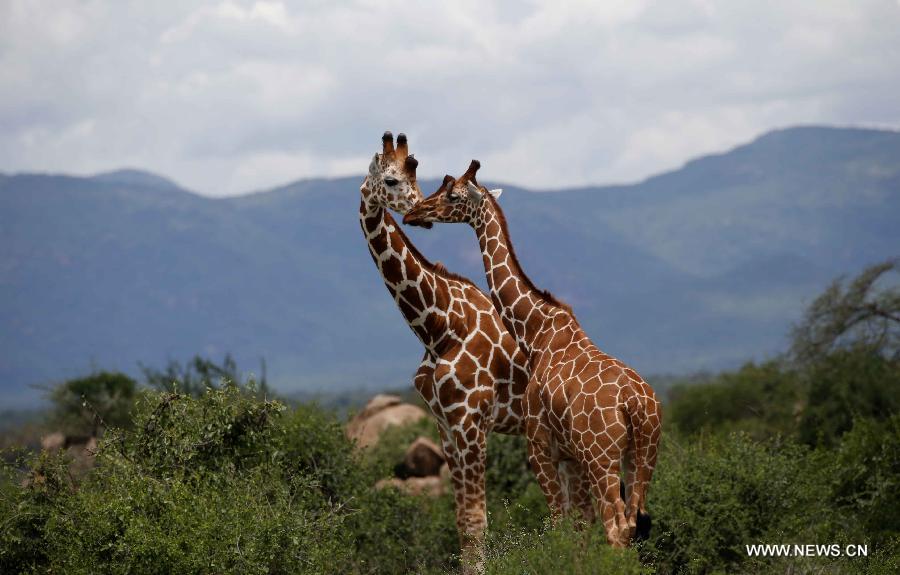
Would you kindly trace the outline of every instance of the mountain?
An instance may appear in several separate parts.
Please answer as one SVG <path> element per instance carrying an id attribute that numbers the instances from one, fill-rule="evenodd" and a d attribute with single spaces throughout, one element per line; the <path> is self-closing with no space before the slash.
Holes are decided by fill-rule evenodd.
<path id="1" fill-rule="evenodd" d="M 86 178 L 34 174 L 0 175 L 0 401 L 10 404 L 31 403 L 39 392 L 27 387 L 104 368 L 137 372 L 138 363 L 154 366 L 200 353 L 217 358 L 230 351 L 244 370 L 255 370 L 264 356 L 272 384 L 282 392 L 407 386 L 422 352 L 385 289 L 357 228 L 360 177 L 306 180 L 268 191 L 223 199 L 202 198 L 153 173 L 125 170 Z M 632 185 L 596 187 L 541 193 L 506 186 L 502 200 L 522 264 L 536 283 L 569 302 L 597 344 L 648 374 L 722 369 L 784 349 L 788 327 L 830 280 L 900 253 L 900 132 L 803 126 L 772 132 L 730 151 L 693 160 L 681 168 Z M 485 286 L 478 250 L 470 228 L 441 224 L 430 230 L 408 230 L 422 252 Z M 423 192 L 430 193 L 440 182 L 422 181 Z"/>

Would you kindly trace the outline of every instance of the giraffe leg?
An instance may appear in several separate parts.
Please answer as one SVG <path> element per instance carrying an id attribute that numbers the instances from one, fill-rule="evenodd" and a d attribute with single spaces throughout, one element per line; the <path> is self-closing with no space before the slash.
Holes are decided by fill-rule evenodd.
<path id="1" fill-rule="evenodd" d="M 565 512 L 566 503 L 557 464 L 553 458 L 549 435 L 550 429 L 540 429 L 536 434 L 529 434 L 528 443 L 528 461 L 544 494 L 550 509 L 551 517 L 555 521 Z"/>
<path id="2" fill-rule="evenodd" d="M 627 415 L 618 403 L 611 398 L 597 398 L 589 420 L 579 438 L 578 453 L 590 479 L 592 492 L 597 503 L 599 517 L 603 522 L 609 544 L 615 547 L 625 547 L 628 543 L 628 527 L 625 511 L 625 503 L 621 495 L 622 488 L 620 474 L 623 456 L 628 448 L 628 424 Z"/>
<path id="3" fill-rule="evenodd" d="M 594 459 L 589 466 L 592 491 L 598 502 L 599 514 L 603 522 L 609 544 L 614 547 L 623 547 L 627 545 L 628 528 L 625 513 L 625 506 L 620 496 L 620 463 L 618 459 L 599 461 Z"/>
<path id="4" fill-rule="evenodd" d="M 567 459 L 560 462 L 558 468 L 561 482 L 565 492 L 566 513 L 571 515 L 580 514 L 580 518 L 590 524 L 596 519 L 590 489 L 590 482 L 579 463 L 573 459 Z"/>
<path id="5" fill-rule="evenodd" d="M 547 414 L 543 407 L 540 397 L 540 386 L 532 380 L 528 385 L 525 400 L 526 422 L 525 422 L 529 464 L 547 501 L 553 521 L 557 520 L 564 512 L 566 506 L 565 495 L 561 484 L 558 463 L 553 457 L 552 442 L 552 430 L 547 419 Z"/>
<path id="6" fill-rule="evenodd" d="M 483 573 L 484 561 L 483 540 L 487 522 L 486 513 L 485 480 L 486 432 L 477 428 L 477 434 L 473 441 L 469 441 L 461 431 L 457 430 L 446 433 L 442 430 L 441 435 L 445 457 L 449 468 L 454 492 L 457 528 L 460 540 L 463 568 L 463 573 Z"/>

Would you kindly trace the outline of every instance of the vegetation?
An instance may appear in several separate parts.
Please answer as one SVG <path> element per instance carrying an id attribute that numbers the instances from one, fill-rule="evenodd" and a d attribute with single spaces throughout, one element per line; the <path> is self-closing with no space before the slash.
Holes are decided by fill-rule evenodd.
<path id="1" fill-rule="evenodd" d="M 153 389 L 141 388 L 122 375 L 103 373 L 65 383 L 54 392 L 53 422 L 67 422 L 72 432 L 102 434 L 92 471 L 81 477 L 71 474 L 67 452 L 29 454 L 0 468 L 0 573 L 453 573 L 459 566 L 452 497 L 413 497 L 392 489 L 374 489 L 375 482 L 391 474 L 407 443 L 417 435 L 437 436 L 431 420 L 388 431 L 376 448 L 360 454 L 345 437 L 341 421 L 332 412 L 310 403 L 291 407 L 267 397 L 251 380 L 210 384 L 208 376 L 240 376 L 232 362 L 222 366 L 202 364 L 161 372 Z M 624 551 L 607 547 L 601 526 L 549 525 L 543 497 L 525 463 L 525 443 L 521 437 L 491 436 L 487 477 L 490 530 L 486 544 L 485 573 L 896 573 L 900 567 L 900 366 L 896 350 L 900 297 L 888 278 L 893 265 L 875 267 L 847 285 L 838 281 L 815 303 L 795 331 L 792 349 L 781 358 L 672 387 L 667 404 L 663 445 L 649 500 L 653 526 L 650 539 Z M 750 557 L 747 544 L 867 544 L 868 557 Z M 177 373 L 179 386 L 164 382 Z"/>

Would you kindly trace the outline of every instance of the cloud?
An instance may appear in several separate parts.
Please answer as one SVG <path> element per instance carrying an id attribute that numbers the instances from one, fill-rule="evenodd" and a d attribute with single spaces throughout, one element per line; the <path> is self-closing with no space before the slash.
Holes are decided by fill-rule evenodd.
<path id="1" fill-rule="evenodd" d="M 295 178 L 362 173 L 383 129 L 408 132 L 424 177 L 459 172 L 473 156 L 484 161 L 484 177 L 539 188 L 634 180 L 677 165 L 694 156 L 735 145 L 771 128 L 800 123 L 858 124 L 900 127 L 900 110 L 893 97 L 900 89 L 900 3 L 885 1 L 832 2 L 784 1 L 776 9 L 759 2 L 716 3 L 699 0 L 604 2 L 367 2 L 129 2 L 8 0 L 0 5 L 0 170 L 89 173 L 124 166 L 142 167 L 165 174 L 200 192 L 219 196 L 273 186 Z"/>

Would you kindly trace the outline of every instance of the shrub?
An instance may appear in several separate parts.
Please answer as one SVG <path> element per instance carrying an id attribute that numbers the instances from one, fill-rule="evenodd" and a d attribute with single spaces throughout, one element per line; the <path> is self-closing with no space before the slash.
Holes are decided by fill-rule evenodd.
<path id="1" fill-rule="evenodd" d="M 0 572 L 135 573 L 402 573 L 445 569 L 454 566 L 457 543 L 452 500 L 449 496 L 432 500 L 405 495 L 395 490 L 374 490 L 375 468 L 361 465 L 334 416 L 313 406 L 302 406 L 288 414 L 280 403 L 260 400 L 252 391 L 228 384 L 195 397 L 176 393 L 150 393 L 138 404 L 132 429 L 107 433 L 101 443 L 94 470 L 76 487 L 62 457 L 43 454 L 28 462 L 33 480 L 23 483 L 20 471 L 5 465 L 0 485 Z"/>
<path id="2" fill-rule="evenodd" d="M 589 528 L 577 529 L 570 520 L 562 520 L 554 527 L 547 525 L 541 530 L 520 530 L 493 535 L 489 538 L 486 552 L 485 573 L 489 575 L 513 575 L 547 573 L 563 575 L 591 575 L 599 573 L 614 575 L 635 575 L 651 572 L 640 563 L 637 551 L 633 549 L 614 549 L 607 544 L 603 527 L 599 523 Z"/>
<path id="3" fill-rule="evenodd" d="M 821 499 L 826 493 L 818 467 L 824 463 L 802 446 L 778 441 L 759 442 L 742 433 L 724 436 L 703 437 L 682 445 L 672 436 L 666 438 L 648 501 L 648 509 L 653 519 L 653 529 L 644 554 L 662 573 L 732 571 L 748 560 L 744 545 L 756 543 L 788 542 L 785 538 L 805 535 L 812 516 L 822 528 L 830 522 Z"/>
<path id="4" fill-rule="evenodd" d="M 539 529 L 549 515 L 549 509 L 544 496 L 527 462 L 527 442 L 523 436 L 516 436 L 493 434 L 488 438 L 488 454 L 486 470 L 486 490 L 489 518 L 489 527 L 496 530 L 519 529 L 523 528 L 534 530 Z"/>
<path id="5" fill-rule="evenodd" d="M 829 482 L 831 499 L 842 514 L 854 518 L 854 530 L 858 535 L 879 545 L 900 539 L 900 414 L 896 414 L 886 421 L 858 420 L 850 432 L 845 434 L 837 451 L 834 469 Z"/>
<path id="6" fill-rule="evenodd" d="M 841 435 L 851 429 L 855 418 L 885 419 L 900 410 L 900 362 L 888 359 L 872 351 L 856 349 L 852 350 L 839 350 L 812 365 L 807 376 L 809 380 L 809 397 L 799 425 L 799 438 L 810 445 L 836 446 Z"/>
<path id="7" fill-rule="evenodd" d="M 131 411 L 138 395 L 136 382 L 123 373 L 102 371 L 86 377 L 72 379 L 50 390 L 49 398 L 53 404 L 53 423 L 69 434 L 97 436 L 101 428 L 108 426 L 123 428 L 131 425 Z"/>
<path id="8" fill-rule="evenodd" d="M 736 372 L 726 372 L 705 383 L 683 383 L 674 385 L 669 393 L 671 399 L 666 410 L 666 425 L 685 434 L 692 435 L 704 431 L 744 431 L 759 439 L 779 434 L 793 433 L 795 410 L 802 396 L 800 383 L 797 374 L 780 362 L 772 361 L 761 364 L 748 363 Z"/>

